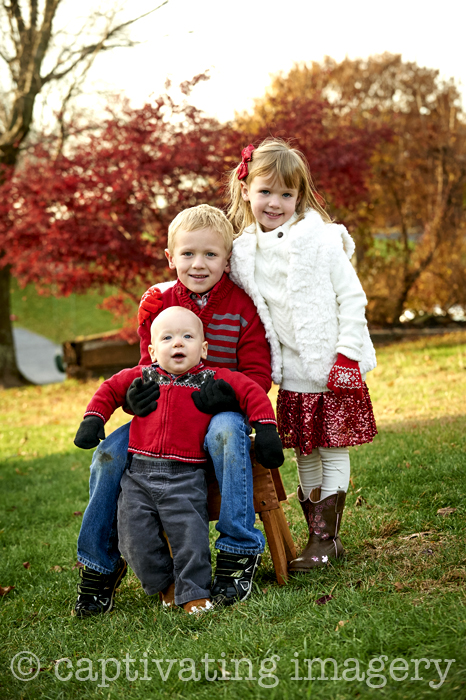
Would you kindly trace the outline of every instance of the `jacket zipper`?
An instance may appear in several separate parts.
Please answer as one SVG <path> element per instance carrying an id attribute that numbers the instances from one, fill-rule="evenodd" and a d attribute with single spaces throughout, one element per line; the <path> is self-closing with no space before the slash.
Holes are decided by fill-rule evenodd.
<path id="1" fill-rule="evenodd" d="M 164 415 L 162 421 L 162 429 L 160 445 L 160 452 L 162 455 L 167 453 L 165 451 L 165 446 L 166 438 L 168 427 L 168 422 L 166 419 L 169 412 L 169 406 L 171 394 L 171 390 L 173 386 L 174 382 L 173 378 L 170 379 L 170 384 L 166 385 L 166 395 L 165 410 Z"/>

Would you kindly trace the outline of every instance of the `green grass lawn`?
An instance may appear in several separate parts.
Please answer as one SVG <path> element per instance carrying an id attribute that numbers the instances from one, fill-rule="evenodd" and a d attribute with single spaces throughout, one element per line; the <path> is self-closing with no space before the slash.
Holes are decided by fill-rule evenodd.
<path id="1" fill-rule="evenodd" d="M 133 573 L 124 578 L 113 611 L 102 618 L 79 620 L 70 615 L 76 596 L 76 540 L 86 502 L 90 455 L 71 444 L 85 406 L 99 382 L 76 383 L 0 391 L 1 434 L 0 508 L 1 587 L 15 587 L 0 599 L 2 640 L 0 683 L 0 698 L 121 698 L 143 700 L 162 698 L 317 698 L 326 699 L 367 698 L 466 698 L 466 616 L 465 457 L 466 333 L 392 346 L 378 350 L 379 366 L 368 379 L 380 432 L 372 444 L 352 449 L 352 477 L 341 533 L 347 556 L 324 570 L 294 577 L 284 588 L 277 585 L 267 549 L 252 597 L 245 603 L 196 618 L 177 610 L 165 611 L 156 600 L 146 597 Z M 289 500 L 284 506 L 298 550 L 306 543 L 305 527 L 295 495 L 296 468 L 290 451 L 282 472 Z M 16 679 L 9 667 L 14 656 L 23 652 L 33 653 L 38 660 L 24 661 L 21 670 L 30 681 Z M 107 432 L 126 420 L 120 411 L 112 419 Z M 315 658 L 328 659 L 322 672 Z M 331 595 L 326 605 L 315 602 Z"/>
<path id="2" fill-rule="evenodd" d="M 11 307 L 12 313 L 16 319 L 13 325 L 22 327 L 42 335 L 57 343 L 72 340 L 80 335 L 89 335 L 112 330 L 121 326 L 111 313 L 97 307 L 104 300 L 104 295 L 91 291 L 83 295 L 73 294 L 67 297 L 57 297 L 52 294 L 48 296 L 39 295 L 34 286 L 30 285 L 23 289 L 19 288 L 16 280 L 12 278 L 11 297 Z"/>

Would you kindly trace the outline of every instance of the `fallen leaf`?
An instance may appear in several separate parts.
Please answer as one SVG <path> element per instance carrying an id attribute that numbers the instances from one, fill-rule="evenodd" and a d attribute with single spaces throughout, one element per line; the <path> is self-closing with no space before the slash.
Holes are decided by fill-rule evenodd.
<path id="1" fill-rule="evenodd" d="M 82 512 L 80 511 L 76 511 L 72 513 L 74 514 L 72 515 L 77 516 L 82 516 Z"/>
<path id="2" fill-rule="evenodd" d="M 266 594 L 268 591 L 268 589 L 266 588 L 264 589 L 262 589 L 263 594 Z"/>
<path id="3" fill-rule="evenodd" d="M 25 569 L 29 569 L 30 567 L 30 563 L 28 562 L 23 562 L 23 566 Z"/>
<path id="4" fill-rule="evenodd" d="M 400 582 L 396 582 L 392 585 L 394 585 L 395 589 L 399 592 L 405 589 L 409 589 L 411 587 L 407 585 Z"/>
<path id="5" fill-rule="evenodd" d="M 77 562 L 73 565 L 72 570 L 79 569 L 79 568 L 83 568 L 84 566 L 81 562 L 77 561 L 75 561 Z"/>
<path id="6" fill-rule="evenodd" d="M 408 536 L 405 536 L 400 539 L 406 540 L 410 540 L 419 537 L 425 536 L 433 533 L 433 531 L 431 529 L 430 531 L 426 531 L 414 533 Z"/>
<path id="7" fill-rule="evenodd" d="M 359 495 L 356 500 L 355 505 L 357 507 L 361 507 L 365 502 L 366 504 L 366 499 L 361 495 Z"/>
<path id="8" fill-rule="evenodd" d="M 422 552 L 420 553 L 425 554 L 431 556 L 434 554 L 433 550 L 429 548 L 428 549 L 422 550 Z"/>
<path id="9" fill-rule="evenodd" d="M 59 566 L 60 565 L 56 565 L 50 568 L 51 571 L 62 572 L 64 570 L 63 567 Z"/>
<path id="10" fill-rule="evenodd" d="M 327 603 L 334 598 L 332 595 L 324 595 L 316 600 L 315 603 L 318 605 L 323 605 Z"/>
<path id="11" fill-rule="evenodd" d="M 15 586 L 11 586 L 1 587 L 0 585 L 0 597 L 3 596 L 7 595 L 9 592 L 15 588 Z"/>
<path id="12" fill-rule="evenodd" d="M 340 620 L 337 624 L 336 628 L 335 629 L 336 632 L 340 630 L 349 620 Z"/>
<path id="13" fill-rule="evenodd" d="M 457 511 L 457 509 L 452 507 L 444 507 L 446 508 L 442 508 L 438 509 L 436 514 L 440 516 L 445 517 Z"/>

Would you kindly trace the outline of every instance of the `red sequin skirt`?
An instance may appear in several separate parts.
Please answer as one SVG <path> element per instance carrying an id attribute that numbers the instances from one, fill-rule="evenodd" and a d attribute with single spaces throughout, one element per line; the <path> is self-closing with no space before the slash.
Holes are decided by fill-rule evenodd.
<path id="1" fill-rule="evenodd" d="M 303 455 L 309 455 L 315 447 L 346 447 L 371 442 L 377 431 L 372 405 L 367 385 L 363 383 L 363 399 L 350 395 L 338 398 L 333 392 L 309 393 L 301 393 L 279 389 L 277 401 L 277 420 L 279 433 L 285 448 L 298 448 Z"/>

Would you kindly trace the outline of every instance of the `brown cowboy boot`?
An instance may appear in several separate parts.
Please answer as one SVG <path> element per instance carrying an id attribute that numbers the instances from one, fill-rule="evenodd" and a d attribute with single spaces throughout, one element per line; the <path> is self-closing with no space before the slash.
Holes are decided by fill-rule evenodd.
<path id="1" fill-rule="evenodd" d="M 344 508 L 346 495 L 345 491 L 339 491 L 322 500 L 314 501 L 310 498 L 304 500 L 301 488 L 299 486 L 297 494 L 309 529 L 309 540 L 301 555 L 289 563 L 289 572 L 307 572 L 314 568 L 326 565 L 330 558 L 339 558 L 345 553 L 338 534 L 340 528 L 342 513 Z M 315 489 L 309 495 L 315 498 Z"/>

